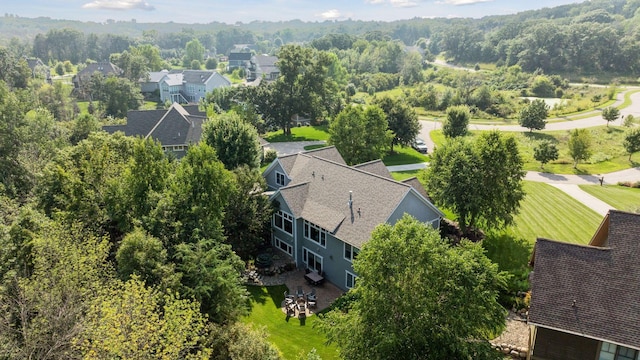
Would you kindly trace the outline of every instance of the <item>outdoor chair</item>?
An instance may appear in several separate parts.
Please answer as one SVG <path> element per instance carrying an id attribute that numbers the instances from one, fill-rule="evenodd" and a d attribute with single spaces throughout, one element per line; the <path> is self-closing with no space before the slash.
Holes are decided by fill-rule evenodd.
<path id="1" fill-rule="evenodd" d="M 316 289 L 314 288 L 312 288 L 311 293 L 310 291 L 307 295 L 307 300 L 310 301 L 315 301 L 316 299 Z"/>
<path id="2" fill-rule="evenodd" d="M 304 297 L 304 292 L 302 288 L 302 286 L 298 286 L 297 288 L 296 295 L 299 298 Z"/>
<path id="3" fill-rule="evenodd" d="M 293 294 L 289 294 L 288 291 L 284 291 L 284 295 L 285 299 L 289 299 L 294 300 L 294 298 L 295 298 Z"/>

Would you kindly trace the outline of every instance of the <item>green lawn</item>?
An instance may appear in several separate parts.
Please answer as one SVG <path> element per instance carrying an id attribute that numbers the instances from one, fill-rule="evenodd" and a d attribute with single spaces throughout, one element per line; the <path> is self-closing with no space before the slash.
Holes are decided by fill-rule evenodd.
<path id="1" fill-rule="evenodd" d="M 414 177 L 419 177 L 420 172 L 424 170 L 422 169 L 418 169 L 420 170 L 412 170 L 395 172 L 391 172 L 392 177 L 396 180 L 399 181 Z"/>
<path id="2" fill-rule="evenodd" d="M 596 186 L 598 185 L 580 185 L 581 189 L 590 194 L 609 204 L 618 210 L 634 212 L 640 210 L 640 189 L 614 185 Z"/>
<path id="3" fill-rule="evenodd" d="M 520 132 L 506 133 L 513 135 L 518 142 L 520 153 L 524 162 L 524 170 L 541 171 L 540 163 L 533 158 L 533 148 L 542 140 L 547 140 L 553 143 L 559 148 L 559 159 L 545 165 L 544 172 L 559 174 L 603 174 L 633 167 L 640 166 L 637 162 L 628 160 L 628 155 L 622 145 L 627 128 L 615 127 L 608 127 L 604 126 L 589 128 L 592 139 L 592 144 L 591 148 L 593 153 L 589 161 L 579 163 L 576 170 L 573 166 L 573 161 L 569 154 L 568 143 L 570 131 Z M 441 146 L 446 141 L 441 130 L 431 131 L 431 137 L 437 146 Z M 481 131 L 470 131 L 467 137 L 472 138 L 478 135 Z"/>
<path id="4" fill-rule="evenodd" d="M 425 162 L 429 161 L 429 157 L 423 154 L 422 154 L 410 147 L 400 146 L 394 146 L 394 154 L 389 154 L 383 157 L 383 163 L 387 166 L 410 164 Z"/>
<path id="5" fill-rule="evenodd" d="M 291 136 L 285 136 L 282 130 L 279 130 L 267 133 L 263 138 L 269 142 L 273 143 L 276 142 L 301 141 L 312 141 L 329 140 L 328 126 L 302 126 L 300 127 L 295 127 L 291 128 Z"/>
<path id="6" fill-rule="evenodd" d="M 600 215 L 560 190 L 550 185 L 543 183 L 524 181 L 524 188 L 527 194 L 521 205 L 520 213 L 515 217 L 515 226 L 511 229 L 515 236 L 522 238 L 533 244 L 537 237 L 541 237 L 565 242 L 585 244 L 589 242 L 602 220 Z"/>
<path id="7" fill-rule="evenodd" d="M 288 289 L 285 285 L 268 287 L 248 286 L 251 297 L 251 314 L 242 320 L 255 326 L 265 326 L 269 335 L 268 339 L 278 347 L 284 359 L 295 359 L 302 354 L 306 354 L 313 348 L 317 349 L 317 354 L 324 360 L 339 359 L 336 347 L 324 345 L 326 339 L 323 333 L 312 325 L 317 321 L 317 316 L 311 316 L 303 321 L 293 317 L 288 319 L 279 307 L 284 299 L 284 291 Z"/>

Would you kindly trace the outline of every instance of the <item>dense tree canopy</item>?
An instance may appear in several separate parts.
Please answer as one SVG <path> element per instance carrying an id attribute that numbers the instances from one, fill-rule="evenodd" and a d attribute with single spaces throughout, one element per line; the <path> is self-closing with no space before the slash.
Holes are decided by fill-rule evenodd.
<path id="1" fill-rule="evenodd" d="M 462 138 L 452 139 L 443 146 L 438 147 L 434 152 L 429 166 L 423 174 L 429 194 L 437 204 L 452 210 L 456 216 L 463 233 L 469 228 L 481 225 L 491 227 L 501 227 L 511 223 L 520 206 L 520 202 L 525 196 L 521 183 L 525 174 L 515 139 L 511 136 L 506 136 L 496 131 L 482 133 L 472 142 Z"/>
<path id="2" fill-rule="evenodd" d="M 504 327 L 504 310 L 497 301 L 498 292 L 504 285 L 506 280 L 484 254 L 481 245 L 464 241 L 458 246 L 452 246 L 440 238 L 438 231 L 406 215 L 393 226 L 386 224 L 378 226 L 359 254 L 353 265 L 358 275 L 355 288 L 350 291 L 353 299 L 346 311 L 339 309 L 329 312 L 322 321 L 321 327 L 327 333 L 329 341 L 337 343 L 342 359 L 390 359 L 402 354 L 402 359 L 499 359 L 501 355 L 491 348 L 486 340 Z"/>
<path id="3" fill-rule="evenodd" d="M 203 134 L 203 140 L 208 144 L 215 149 L 218 159 L 224 164 L 227 169 L 232 170 L 244 165 L 254 169 L 258 168 L 261 158 L 261 149 L 256 128 L 252 125 L 246 122 L 236 112 L 231 112 L 217 115 L 210 121 L 204 125 Z"/>
<path id="4" fill-rule="evenodd" d="M 385 114 L 380 107 L 373 105 L 368 106 L 365 108 L 359 105 L 354 105 L 346 108 L 331 122 L 329 130 L 330 135 L 329 143 L 335 146 L 348 164 L 353 165 L 381 158 L 391 141 L 393 135 L 388 129 L 388 125 Z"/>
<path id="5" fill-rule="evenodd" d="M 403 99 L 386 97 L 376 98 L 372 101 L 372 104 L 379 106 L 385 113 L 389 128 L 393 134 L 393 139 L 391 142 L 391 151 L 393 151 L 393 145 L 399 145 L 410 146 L 413 142 L 418 134 L 420 129 L 420 124 L 416 113 Z"/>

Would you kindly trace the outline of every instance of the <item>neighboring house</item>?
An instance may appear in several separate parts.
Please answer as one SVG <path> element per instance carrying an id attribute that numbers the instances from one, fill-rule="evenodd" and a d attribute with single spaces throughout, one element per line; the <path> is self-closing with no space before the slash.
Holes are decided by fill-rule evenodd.
<path id="1" fill-rule="evenodd" d="M 232 51 L 229 55 L 228 59 L 227 71 L 230 72 L 238 68 L 243 68 L 247 70 L 249 69 L 252 56 L 251 52 L 244 52 L 246 51 L 238 52 Z"/>
<path id="2" fill-rule="evenodd" d="M 78 89 L 88 84 L 92 76 L 96 73 L 102 74 L 103 76 L 107 77 L 111 75 L 117 76 L 121 76 L 123 72 L 119 67 L 109 62 L 98 62 L 96 63 L 90 63 L 73 77 L 72 81 L 74 85 L 74 89 Z"/>
<path id="3" fill-rule="evenodd" d="M 188 106 L 183 106 L 175 102 L 168 110 L 135 110 L 127 112 L 127 125 L 122 125 L 104 126 L 102 129 L 109 133 L 114 133 L 118 131 L 124 132 L 124 135 L 147 138 L 151 138 L 160 142 L 164 151 L 168 151 L 172 152 L 179 158 L 185 155 L 190 145 L 200 142 L 202 132 L 202 127 L 207 118 L 205 113 L 201 112 L 196 105 Z"/>
<path id="4" fill-rule="evenodd" d="M 410 185 L 411 181 L 405 182 L 395 181 L 380 160 L 349 167 L 335 148 L 332 146 L 277 158 L 263 173 L 270 190 L 274 191 L 269 198 L 280 207 L 272 219 L 272 241 L 274 246 L 293 258 L 297 266 L 317 271 L 326 279 L 344 290 L 353 287 L 357 277 L 352 267 L 352 263 L 364 243 L 368 241 L 374 228 L 382 223 L 395 224 L 406 212 L 424 223 L 429 223 L 438 228 L 443 214 L 417 190 Z"/>
<path id="5" fill-rule="evenodd" d="M 279 77 L 280 73 L 279 68 L 275 65 L 278 59 L 276 56 L 260 55 L 256 55 L 251 58 L 248 75 L 247 76 L 247 81 L 253 81 L 259 78 L 269 81 L 274 81 Z"/>
<path id="6" fill-rule="evenodd" d="M 225 77 L 216 71 L 206 70 L 174 70 L 170 71 L 164 70 L 160 72 L 150 72 L 146 78 L 140 80 L 141 90 L 143 94 L 153 93 L 157 91 L 162 102 L 197 103 L 207 95 L 205 94 L 218 88 L 231 86 L 231 82 Z"/>
<path id="7" fill-rule="evenodd" d="M 531 299 L 528 321 L 531 329 L 530 344 L 532 359 L 593 360 L 640 360 L 640 215 L 612 210 L 605 217 L 588 246 L 554 241 L 539 238 L 535 245 L 532 260 L 533 269 Z"/>
<path id="8" fill-rule="evenodd" d="M 47 83 L 52 84 L 52 79 L 49 66 L 45 65 L 39 58 L 26 58 L 27 63 L 31 71 L 31 76 L 34 78 L 40 78 L 44 79 Z"/>

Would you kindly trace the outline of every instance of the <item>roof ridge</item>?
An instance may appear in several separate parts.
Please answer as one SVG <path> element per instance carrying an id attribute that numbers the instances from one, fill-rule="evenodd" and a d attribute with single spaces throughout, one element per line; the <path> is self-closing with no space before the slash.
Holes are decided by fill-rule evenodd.
<path id="1" fill-rule="evenodd" d="M 176 110 L 176 111 L 180 116 L 189 126 L 191 125 L 191 121 L 187 119 L 186 118 L 182 113 L 180 110 L 175 107 L 176 105 L 181 107 L 183 111 L 187 112 L 182 107 L 182 106 L 177 103 L 174 102 L 171 106 L 160 119 L 156 124 L 145 137 L 145 139 L 149 137 L 167 117 L 171 112 L 171 111 Z"/>
<path id="2" fill-rule="evenodd" d="M 382 162 L 382 159 L 377 159 L 373 160 L 358 164 L 357 165 L 353 165 L 354 168 L 358 168 L 362 166 L 373 164 L 373 163 Z"/>
<path id="3" fill-rule="evenodd" d="M 572 243 L 564 241 L 557 240 L 539 237 L 535 240 L 537 241 L 535 242 L 540 241 L 552 243 L 558 245 L 569 246 L 573 246 L 587 249 L 604 250 L 611 250 L 614 249 L 610 247 L 596 246 L 586 244 Z"/>
<path id="4" fill-rule="evenodd" d="M 331 160 L 315 156 L 310 156 L 313 158 L 328 162 L 339 166 L 344 168 L 353 170 L 362 173 L 366 175 L 373 176 L 380 179 L 405 187 L 412 188 L 410 185 L 406 184 L 403 183 L 394 179 L 385 177 L 351 166 L 344 164 L 339 163 Z M 306 154 L 302 154 L 300 155 L 304 155 Z"/>

